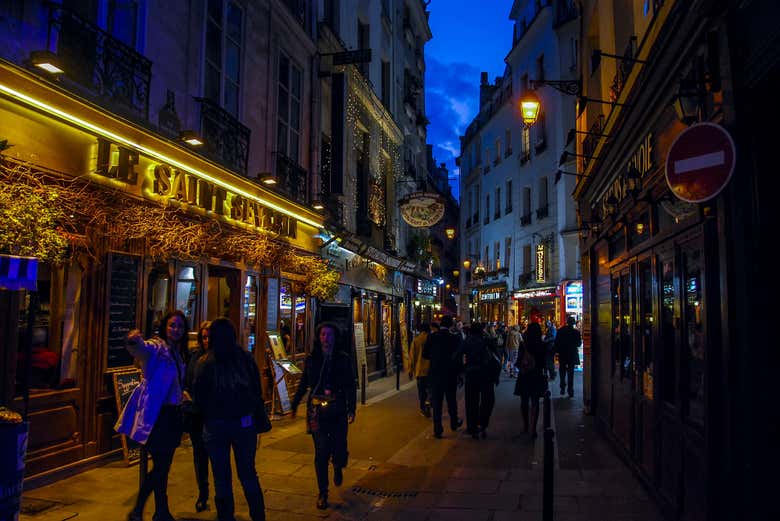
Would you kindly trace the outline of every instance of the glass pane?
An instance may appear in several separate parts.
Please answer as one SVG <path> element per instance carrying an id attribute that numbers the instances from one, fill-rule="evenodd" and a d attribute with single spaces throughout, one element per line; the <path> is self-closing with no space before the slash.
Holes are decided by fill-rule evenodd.
<path id="1" fill-rule="evenodd" d="M 146 323 L 147 324 L 146 337 L 150 336 L 158 331 L 159 323 L 169 306 L 169 300 L 168 290 L 170 282 L 167 265 L 160 265 L 151 270 L 148 277 L 148 299 Z"/>
<path id="2" fill-rule="evenodd" d="M 674 266 L 672 260 L 666 260 L 661 262 L 661 294 L 660 327 L 662 351 L 661 391 L 663 400 L 670 403 L 675 403 L 676 399 L 676 355 L 675 306 L 678 297 L 674 281 Z"/>
<path id="3" fill-rule="evenodd" d="M 630 292 L 630 278 L 628 274 L 625 274 L 620 277 L 620 302 L 621 316 L 620 320 L 621 348 L 621 354 L 620 358 L 621 366 L 621 378 L 631 378 L 633 371 L 633 346 L 631 332 L 631 325 Z"/>
<path id="4" fill-rule="evenodd" d="M 38 268 L 37 291 L 35 295 L 27 291 L 23 292 L 19 300 L 17 360 L 16 375 L 16 395 L 22 395 L 25 378 L 26 336 L 29 312 L 34 312 L 31 344 L 31 364 L 29 386 L 31 393 L 38 389 L 50 389 L 56 387 L 59 382 L 59 368 L 60 356 L 59 352 L 50 349 L 51 283 L 51 273 L 48 265 L 39 262 Z"/>
<path id="5" fill-rule="evenodd" d="M 305 336 L 306 330 L 305 326 L 306 324 L 306 298 L 296 295 L 295 300 L 294 322 L 295 326 L 295 353 L 305 353 L 306 340 Z"/>
<path id="6" fill-rule="evenodd" d="M 235 3 L 231 2 L 228 7 L 226 22 L 226 30 L 228 38 L 229 38 L 236 42 L 240 45 L 241 40 L 242 18 L 242 10 Z"/>
<path id="7" fill-rule="evenodd" d="M 288 153 L 290 159 L 297 163 L 299 162 L 299 138 L 297 133 L 291 131 L 290 136 L 290 147 Z"/>
<path id="8" fill-rule="evenodd" d="M 285 124 L 280 120 L 278 124 L 277 135 L 277 148 L 278 152 L 282 154 L 287 155 L 287 128 Z"/>
<path id="9" fill-rule="evenodd" d="M 640 357 L 641 382 L 644 395 L 649 399 L 653 399 L 653 385 L 654 351 L 652 330 L 654 318 L 653 313 L 652 272 L 650 260 L 642 261 L 638 266 L 639 290 L 641 349 Z"/>
<path id="10" fill-rule="evenodd" d="M 235 83 L 239 83 L 240 61 L 240 50 L 239 46 L 232 42 L 228 41 L 226 45 L 225 73 L 227 77 Z"/>
<path id="11" fill-rule="evenodd" d="M 279 89 L 278 104 L 278 116 L 280 121 L 287 123 L 289 120 L 289 101 L 288 94 L 286 90 L 282 88 Z"/>
<path id="12" fill-rule="evenodd" d="M 289 70 L 290 66 L 289 59 L 285 56 L 281 54 L 279 62 L 279 81 L 286 89 L 289 88 Z"/>
<path id="13" fill-rule="evenodd" d="M 197 325 L 195 321 L 196 317 L 197 287 L 194 268 L 190 266 L 181 268 L 178 278 L 176 288 L 176 301 L 175 308 L 183 311 L 192 330 Z"/>
<path id="14" fill-rule="evenodd" d="M 220 24 L 222 23 L 222 0 L 208 0 L 208 15 L 215 21 Z"/>
<path id="15" fill-rule="evenodd" d="M 703 294 L 702 289 L 703 263 L 702 252 L 698 249 L 687 249 L 683 253 L 683 264 L 685 269 L 683 306 L 684 304 L 685 338 L 687 361 L 687 384 L 688 412 L 690 420 L 703 425 L 704 417 L 705 342 L 703 322 Z"/>
<path id="16" fill-rule="evenodd" d="M 293 66 L 291 68 L 292 77 L 291 78 L 291 82 L 292 96 L 300 100 L 301 96 L 302 86 L 302 73 L 297 67 Z"/>
<path id="17" fill-rule="evenodd" d="M 226 82 L 225 89 L 225 100 L 224 107 L 227 112 L 236 117 L 238 117 L 238 86 L 230 82 Z"/>
<path id="18" fill-rule="evenodd" d="M 247 349 L 251 352 L 253 352 L 256 342 L 257 308 L 257 277 L 249 275 L 244 289 L 243 310 L 243 314 L 245 329 L 245 336 Z"/>
<path id="19" fill-rule="evenodd" d="M 206 60 L 212 65 L 218 67 L 222 62 L 222 50 L 221 46 L 222 42 L 222 33 L 220 29 L 216 24 L 210 22 L 207 23 L 206 38 Z"/>
<path id="20" fill-rule="evenodd" d="M 300 103 L 292 98 L 290 109 L 291 109 L 290 116 L 290 124 L 293 129 L 297 131 L 300 129 Z"/>
<path id="21" fill-rule="evenodd" d="M 620 329 L 621 320 L 620 313 L 620 279 L 616 277 L 611 280 L 611 298 L 612 320 L 612 375 L 614 376 L 616 372 L 616 368 L 620 366 L 620 338 L 621 340 Z"/>
<path id="22" fill-rule="evenodd" d="M 217 103 L 221 103 L 221 88 L 220 90 L 221 79 L 219 70 L 209 64 L 206 67 L 204 90 L 205 97 Z"/>
<path id="23" fill-rule="evenodd" d="M 291 285 L 289 281 L 282 281 L 280 288 L 279 298 L 280 308 L 280 318 L 279 327 L 285 349 L 288 353 L 292 353 L 292 336 L 293 298 Z"/>

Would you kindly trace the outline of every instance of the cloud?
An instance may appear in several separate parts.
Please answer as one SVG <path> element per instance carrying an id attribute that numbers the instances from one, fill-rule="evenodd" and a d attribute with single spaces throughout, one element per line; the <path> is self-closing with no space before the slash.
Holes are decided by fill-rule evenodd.
<path id="1" fill-rule="evenodd" d="M 479 106 L 479 92 L 480 70 L 472 65 L 461 62 L 445 63 L 427 55 L 426 60 L 426 111 L 430 124 L 428 128 L 428 142 L 433 145 L 433 152 L 437 162 L 445 162 L 450 170 L 450 176 L 459 175 L 459 171 L 453 161 L 460 153 L 460 145 L 459 136 L 463 135 L 466 129 L 477 113 Z"/>

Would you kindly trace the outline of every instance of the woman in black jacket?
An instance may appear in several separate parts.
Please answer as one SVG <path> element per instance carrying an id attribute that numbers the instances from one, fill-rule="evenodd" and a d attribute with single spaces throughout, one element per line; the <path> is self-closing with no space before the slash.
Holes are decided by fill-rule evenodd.
<path id="1" fill-rule="evenodd" d="M 254 422 L 253 415 L 258 407 L 263 407 L 258 368 L 251 354 L 244 350 L 237 344 L 235 327 L 228 318 L 219 318 L 213 321 L 209 329 L 210 349 L 198 364 L 193 385 L 193 404 L 202 413 L 204 422 L 203 437 L 214 475 L 215 501 L 219 521 L 235 521 L 230 454 L 232 448 L 236 467 L 236 471 L 244 491 L 252 521 L 265 521 L 264 499 L 255 467 L 258 429 Z"/>
<path id="2" fill-rule="evenodd" d="M 461 352 L 465 357 L 465 398 L 467 430 L 474 439 L 478 439 L 481 433 L 482 438 L 486 438 L 486 431 L 495 402 L 495 393 L 494 389 L 500 372 L 500 366 L 494 344 L 484 334 L 484 325 L 480 323 L 474 323 L 471 327 L 468 335 L 462 346 Z"/>
<path id="3" fill-rule="evenodd" d="M 537 428 L 539 413 L 539 400 L 547 389 L 547 380 L 543 372 L 546 360 L 546 350 L 542 338 L 541 326 L 534 321 L 527 328 L 523 335 L 523 340 L 520 346 L 516 363 L 519 372 L 516 383 L 514 394 L 521 396 L 521 408 L 524 424 L 524 432 L 528 432 L 529 426 L 529 400 L 531 408 L 531 439 L 537 439 Z"/>
<path id="4" fill-rule="evenodd" d="M 348 455 L 347 444 L 348 424 L 355 420 L 356 394 L 355 374 L 351 359 L 339 340 L 339 329 L 334 323 L 323 322 L 317 327 L 313 349 L 305 361 L 303 374 L 298 388 L 292 402 L 292 413 L 296 414 L 297 407 L 308 389 L 309 393 L 307 400 L 307 428 L 313 439 L 315 451 L 315 468 L 319 490 L 317 509 L 324 509 L 328 507 L 328 463 L 332 459 L 334 469 L 333 476 L 334 485 L 340 486 L 343 479 L 342 469 L 347 463 Z"/>
<path id="5" fill-rule="evenodd" d="M 198 364 L 209 348 L 209 333 L 210 321 L 203 321 L 198 328 L 197 341 L 197 348 L 190 353 L 190 360 L 187 366 L 184 382 L 184 389 L 183 416 L 185 420 L 185 429 L 189 432 L 192 445 L 194 468 L 199 494 L 194 507 L 198 513 L 208 509 L 209 486 L 208 481 L 209 461 L 203 437 L 203 416 L 192 404 L 192 388 Z"/>

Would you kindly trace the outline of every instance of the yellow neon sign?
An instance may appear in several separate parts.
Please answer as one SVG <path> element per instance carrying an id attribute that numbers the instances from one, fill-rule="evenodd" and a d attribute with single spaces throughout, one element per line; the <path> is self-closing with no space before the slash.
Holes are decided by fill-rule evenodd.
<path id="1" fill-rule="evenodd" d="M 149 148 L 76 116 L 66 112 L 0 83 L 0 91 L 10 96 L 41 110 L 57 116 L 75 125 L 116 142 L 132 148 L 160 161 L 195 174 L 215 184 L 230 190 L 246 198 L 250 199 L 316 228 L 322 228 L 321 224 L 289 210 L 263 198 L 245 191 L 196 168 L 192 167 L 153 149 Z"/>

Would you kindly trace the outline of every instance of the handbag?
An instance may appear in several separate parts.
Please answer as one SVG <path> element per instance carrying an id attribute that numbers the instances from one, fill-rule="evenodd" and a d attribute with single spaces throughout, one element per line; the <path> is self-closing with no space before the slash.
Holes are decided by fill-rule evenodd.
<path id="1" fill-rule="evenodd" d="M 253 424 L 258 434 L 260 434 L 268 432 L 272 429 L 272 425 L 267 413 L 264 402 L 261 401 L 255 410 L 252 416 Z"/>

